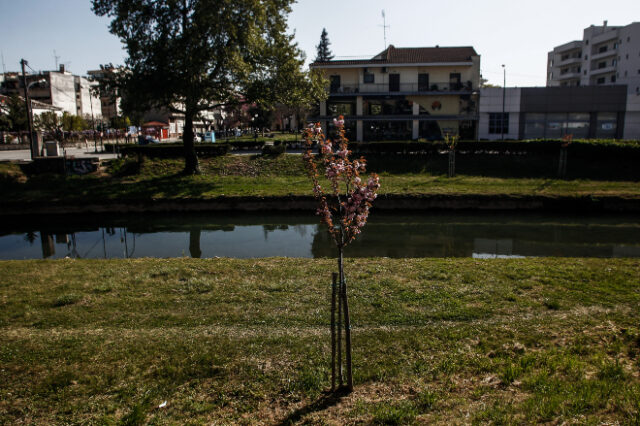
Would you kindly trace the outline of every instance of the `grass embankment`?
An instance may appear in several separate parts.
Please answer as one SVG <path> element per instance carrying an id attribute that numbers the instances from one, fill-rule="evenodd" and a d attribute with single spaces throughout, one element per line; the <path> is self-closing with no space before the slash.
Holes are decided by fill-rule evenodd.
<path id="1" fill-rule="evenodd" d="M 117 160 L 106 170 L 98 174 L 80 177 L 38 176 L 27 179 L 16 165 L 0 164 L 0 193 L 4 199 L 16 203 L 31 201 L 52 201 L 92 203 L 100 203 L 111 200 L 136 200 L 209 199 L 217 197 L 311 195 L 310 184 L 299 155 L 286 155 L 278 157 L 246 156 L 229 155 L 222 157 L 201 159 L 202 175 L 185 177 L 179 174 L 183 167 L 183 159 L 146 159 L 139 165 L 133 160 Z M 463 165 L 459 166 L 460 176 L 449 179 L 438 170 L 440 164 L 395 162 L 378 161 L 369 168 L 382 174 L 381 194 L 422 195 L 492 195 L 568 197 L 591 195 L 596 196 L 640 197 L 640 188 L 636 180 L 605 180 L 537 178 L 517 176 L 484 176 L 477 170 L 478 174 L 465 175 Z M 524 167 L 525 160 L 522 167 L 514 167 L 511 171 L 516 172 Z M 475 165 L 474 172 L 482 166 Z"/>
<path id="2" fill-rule="evenodd" d="M 329 384 L 328 283 L 335 261 L 290 259 L 240 260 L 156 260 L 116 261 L 16 261 L 0 263 L 0 423 L 60 424 L 65 423 L 123 424 L 267 423 L 439 423 L 444 424 L 482 422 L 511 423 L 632 423 L 640 421 L 640 335 L 638 307 L 640 300 L 640 260 L 576 259 L 480 260 L 406 260 L 372 259 L 347 262 L 353 328 L 355 392 L 337 401 L 322 395 Z"/>

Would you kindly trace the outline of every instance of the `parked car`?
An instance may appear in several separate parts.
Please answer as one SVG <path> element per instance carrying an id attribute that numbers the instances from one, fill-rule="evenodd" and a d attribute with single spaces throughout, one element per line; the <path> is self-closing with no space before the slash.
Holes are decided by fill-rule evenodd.
<path id="1" fill-rule="evenodd" d="M 160 143 L 160 141 L 152 136 L 150 135 L 139 135 L 138 138 L 138 144 L 140 145 L 144 145 Z"/>

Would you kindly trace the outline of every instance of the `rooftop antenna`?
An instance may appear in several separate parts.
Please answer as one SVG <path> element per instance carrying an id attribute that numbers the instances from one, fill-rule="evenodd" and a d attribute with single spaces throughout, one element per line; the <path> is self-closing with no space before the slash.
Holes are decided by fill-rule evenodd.
<path id="1" fill-rule="evenodd" d="M 6 74 L 6 70 L 5 63 L 4 59 L 3 52 L 0 52 L 1 60 L 2 60 L 2 64 L 3 74 Z"/>
<path id="2" fill-rule="evenodd" d="M 385 51 L 387 47 L 386 34 L 386 29 L 391 27 L 387 25 L 386 24 L 386 15 L 384 9 L 382 11 L 383 23 L 382 28 L 383 26 L 384 42 Z"/>
<path id="3" fill-rule="evenodd" d="M 55 49 L 53 51 L 55 63 L 55 67 L 54 70 L 58 70 L 58 62 L 60 58 L 60 56 L 58 56 Z"/>

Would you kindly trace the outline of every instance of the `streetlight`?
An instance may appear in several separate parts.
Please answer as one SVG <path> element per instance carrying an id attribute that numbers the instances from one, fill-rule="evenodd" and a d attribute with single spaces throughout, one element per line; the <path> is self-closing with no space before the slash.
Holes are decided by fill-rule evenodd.
<path id="1" fill-rule="evenodd" d="M 31 156 L 32 161 L 38 154 L 38 150 L 36 146 L 34 146 L 33 130 L 34 130 L 32 109 L 31 104 L 28 93 L 29 89 L 34 85 L 39 84 L 46 83 L 46 79 L 40 79 L 27 84 L 26 80 L 25 67 L 29 63 L 25 60 L 21 59 L 20 63 L 22 68 L 22 73 L 27 117 L 29 136 Z"/>
<path id="2" fill-rule="evenodd" d="M 505 117 L 505 112 L 506 90 L 506 68 L 505 64 L 502 64 L 503 72 L 503 99 L 502 106 L 501 127 L 501 139 L 504 140 Z"/>

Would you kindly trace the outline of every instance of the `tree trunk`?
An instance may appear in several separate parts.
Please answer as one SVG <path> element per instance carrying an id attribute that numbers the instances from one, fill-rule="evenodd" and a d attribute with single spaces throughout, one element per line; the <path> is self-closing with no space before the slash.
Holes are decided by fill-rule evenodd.
<path id="1" fill-rule="evenodd" d="M 338 286 L 338 310 L 337 333 L 337 358 L 338 380 L 340 386 L 344 385 L 343 384 L 342 367 L 342 305 L 342 292 L 341 281 L 339 281 Z M 340 261 L 339 264 L 340 277 L 342 276 L 341 267 Z M 342 249 L 339 249 L 340 255 L 339 259 L 341 259 L 342 253 Z"/>
<path id="2" fill-rule="evenodd" d="M 352 368 L 351 351 L 351 345 L 350 322 L 347 294 L 347 287 L 343 267 L 343 249 L 339 248 L 339 258 L 338 260 L 339 264 L 341 299 L 343 305 L 344 315 L 345 341 L 345 356 L 347 387 L 349 391 L 353 390 Z"/>
<path id="3" fill-rule="evenodd" d="M 332 285 L 331 308 L 331 352 L 332 350 L 331 359 L 331 392 L 335 391 L 336 387 L 336 348 L 335 315 L 337 288 L 338 274 L 333 272 L 332 277 Z"/>
<path id="4" fill-rule="evenodd" d="M 198 159 L 195 151 L 194 144 L 193 119 L 195 115 L 188 107 L 185 114 L 185 125 L 183 131 L 183 138 L 185 161 L 185 167 L 183 173 L 186 175 L 200 174 Z"/>

